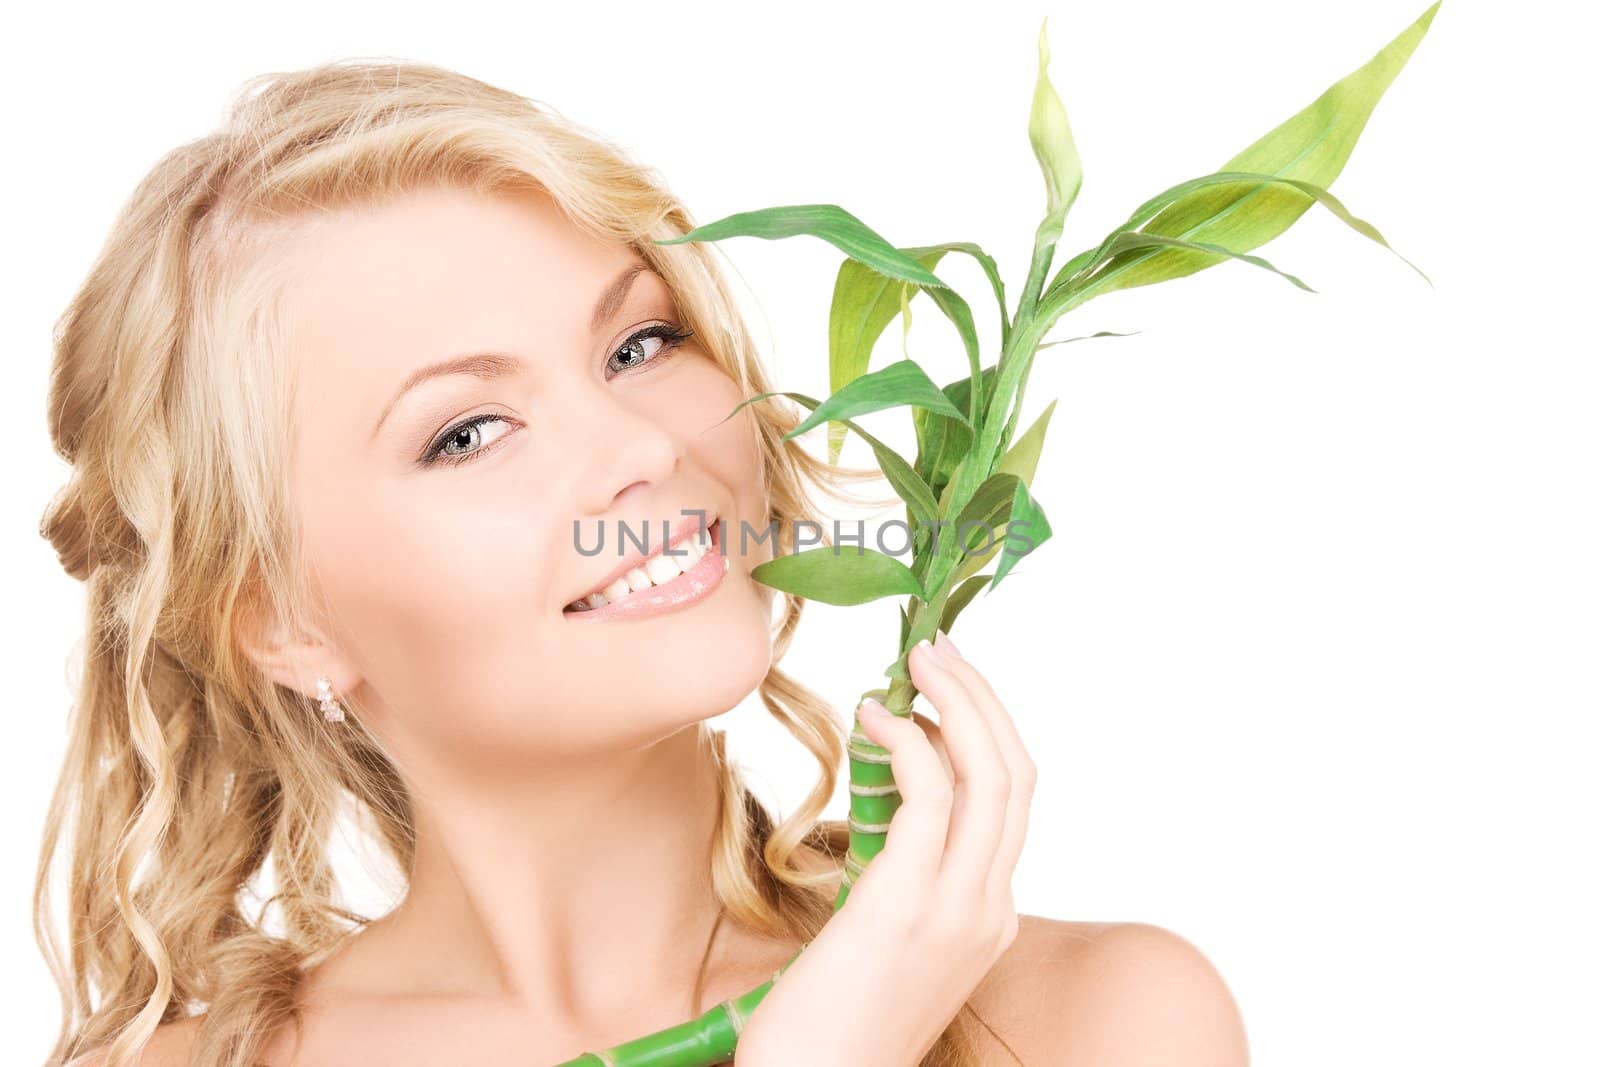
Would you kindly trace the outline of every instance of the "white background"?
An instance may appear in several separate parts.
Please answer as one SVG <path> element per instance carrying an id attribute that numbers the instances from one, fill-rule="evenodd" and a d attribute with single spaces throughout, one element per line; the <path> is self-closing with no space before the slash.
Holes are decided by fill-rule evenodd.
<path id="1" fill-rule="evenodd" d="M 955 636 L 1009 704 L 1043 773 L 1016 885 L 1020 910 L 1070 920 L 1136 920 L 1170 927 L 1206 952 L 1240 1000 L 1256 1064 L 1597 1064 L 1596 753 L 1600 437 L 1593 323 L 1593 89 L 1575 8 L 1447 3 L 1381 104 L 1332 190 L 1432 277 L 1436 287 L 1317 207 L 1260 253 L 1319 290 L 1313 295 L 1241 262 L 1091 301 L 1052 333 L 1142 332 L 1045 350 L 1029 381 L 1024 420 L 1059 397 L 1035 490 L 1056 533 L 994 596 L 967 609 Z M 437 61 L 543 101 L 627 146 L 663 173 L 700 222 L 775 203 L 838 202 L 900 246 L 975 239 L 999 258 L 1012 295 L 1020 288 L 1044 191 L 1025 133 L 1040 18 L 1050 15 L 1051 76 L 1070 114 L 1087 177 L 1062 242 L 1064 256 L 1091 244 L 1156 190 L 1211 170 L 1368 58 L 1426 7 L 1392 0 L 1130 0 L 1093 4 L 647 5 L 612 1 L 579 11 L 578 5 L 70 5 L 11 24 L 3 94 L 9 136 L 3 338 L 11 454 L 5 499 L 10 701 L 0 843 L 0 952 L 8 987 L 6 1062 L 42 1060 L 58 1005 L 29 928 L 30 890 L 48 791 L 56 771 L 83 600 L 36 529 L 65 473 L 43 425 L 50 330 L 134 184 L 163 152 L 213 127 L 230 92 L 248 75 L 358 53 Z M 827 307 L 839 253 L 818 240 L 720 244 L 780 387 L 825 395 Z M 896 609 L 887 600 L 850 610 L 814 604 L 787 665 L 845 711 L 892 653 Z M 812 780 L 809 759 L 752 701 L 721 719 L 758 790 L 789 811 Z M 925 297 L 917 300 L 911 346 L 942 382 L 965 373 L 955 334 Z M 995 311 L 977 267 L 953 255 L 939 269 L 972 303 L 992 362 Z M 904 411 L 868 417 L 866 425 L 908 446 Z M 873 366 L 896 355 L 893 323 Z"/>

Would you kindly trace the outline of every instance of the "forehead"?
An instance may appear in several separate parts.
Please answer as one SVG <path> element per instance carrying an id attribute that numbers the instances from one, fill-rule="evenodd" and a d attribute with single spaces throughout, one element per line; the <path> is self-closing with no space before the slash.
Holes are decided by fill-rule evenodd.
<path id="1" fill-rule="evenodd" d="M 342 209 L 319 219 L 291 242 L 283 308 L 292 344 L 308 373 L 388 386 L 416 366 L 469 347 L 537 349 L 580 342 L 587 336 L 589 313 L 599 290 L 638 255 L 626 245 L 599 240 L 573 224 L 545 194 L 530 192 L 486 194 L 453 188 L 431 188 L 405 193 L 388 202 Z M 638 287 L 645 289 L 655 276 L 646 271 Z"/>

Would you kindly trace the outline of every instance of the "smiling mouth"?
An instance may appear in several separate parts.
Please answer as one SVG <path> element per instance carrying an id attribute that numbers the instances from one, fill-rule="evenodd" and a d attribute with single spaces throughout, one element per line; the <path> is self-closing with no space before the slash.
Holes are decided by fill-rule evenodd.
<path id="1" fill-rule="evenodd" d="M 731 565 L 722 549 L 721 524 L 719 515 L 702 532 L 698 524 L 642 562 L 637 563 L 616 579 L 563 608 L 564 617 L 592 619 L 645 616 L 673 609 L 702 599 L 718 586 Z"/>

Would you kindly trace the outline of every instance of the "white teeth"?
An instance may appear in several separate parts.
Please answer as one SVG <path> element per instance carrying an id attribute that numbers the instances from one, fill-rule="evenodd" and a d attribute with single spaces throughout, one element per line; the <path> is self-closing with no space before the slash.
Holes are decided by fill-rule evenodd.
<path id="1" fill-rule="evenodd" d="M 656 584 L 662 584 L 678 576 L 682 572 L 675 558 L 663 554 L 652 558 L 645 563 L 645 571 Z"/>
<path id="2" fill-rule="evenodd" d="M 646 562 L 642 568 L 632 568 L 623 576 L 601 590 L 568 606 L 580 610 L 584 604 L 593 609 L 622 598 L 633 592 L 670 581 L 699 563 L 711 546 L 711 535 L 697 528 L 691 536 L 672 548 L 670 553 L 664 551 Z M 724 571 L 728 563 L 724 558 Z"/>
<path id="3" fill-rule="evenodd" d="M 696 537 L 692 536 L 674 548 L 674 554 L 671 558 L 678 567 L 685 571 L 696 565 L 703 555 L 706 548 Z"/>

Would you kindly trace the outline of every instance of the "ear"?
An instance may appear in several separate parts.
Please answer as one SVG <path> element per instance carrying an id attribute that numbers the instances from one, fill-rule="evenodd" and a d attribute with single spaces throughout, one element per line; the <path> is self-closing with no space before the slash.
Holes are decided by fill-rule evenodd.
<path id="1" fill-rule="evenodd" d="M 364 681 L 359 669 L 338 644 L 319 630 L 292 631 L 275 617 L 266 618 L 250 613 L 240 613 L 238 635 L 239 650 L 265 675 L 273 681 L 312 700 L 317 698 L 317 680 L 323 676 L 329 680 L 335 697 L 352 691 Z"/>

